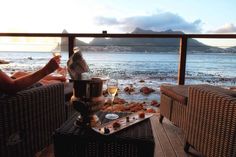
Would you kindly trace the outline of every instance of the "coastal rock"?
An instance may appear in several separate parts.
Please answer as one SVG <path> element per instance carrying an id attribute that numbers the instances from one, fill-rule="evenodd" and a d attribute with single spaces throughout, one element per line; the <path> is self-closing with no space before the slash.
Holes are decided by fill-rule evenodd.
<path id="1" fill-rule="evenodd" d="M 0 64 L 9 64 L 10 62 L 9 61 L 1 60 L 0 59 Z"/>
<path id="2" fill-rule="evenodd" d="M 154 89 L 146 87 L 142 87 L 140 90 L 140 92 L 146 95 L 147 95 L 155 91 Z"/>
<path id="3" fill-rule="evenodd" d="M 32 60 L 34 59 L 31 57 L 27 57 L 27 59 Z"/>
<path id="4" fill-rule="evenodd" d="M 133 86 L 134 85 L 132 85 L 125 87 L 124 90 L 125 93 L 130 94 L 133 92 L 135 92 L 135 90 Z"/>
<path id="5" fill-rule="evenodd" d="M 160 105 L 157 100 L 152 100 L 151 102 L 151 106 L 157 107 L 161 106 Z"/>

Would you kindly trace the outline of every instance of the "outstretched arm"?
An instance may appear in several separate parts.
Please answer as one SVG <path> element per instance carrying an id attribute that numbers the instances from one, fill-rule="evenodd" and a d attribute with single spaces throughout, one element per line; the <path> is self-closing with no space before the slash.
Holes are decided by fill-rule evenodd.
<path id="1" fill-rule="evenodd" d="M 59 67 L 60 57 L 61 56 L 57 56 L 53 58 L 43 67 L 43 68 L 35 72 L 19 78 L 17 79 L 13 79 L 11 78 L 7 75 L 4 72 L 0 71 L 0 91 L 4 92 L 5 93 L 12 94 L 17 92 L 30 86 L 35 83 L 41 79 L 54 71 Z"/>

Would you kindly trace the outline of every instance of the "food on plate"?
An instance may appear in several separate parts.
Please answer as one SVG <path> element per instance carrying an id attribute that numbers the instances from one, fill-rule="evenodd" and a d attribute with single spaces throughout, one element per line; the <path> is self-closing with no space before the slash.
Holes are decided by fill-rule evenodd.
<path id="1" fill-rule="evenodd" d="M 147 108 L 146 111 L 148 113 L 156 113 L 156 111 L 152 108 Z"/>
<path id="2" fill-rule="evenodd" d="M 143 112 L 141 112 L 138 114 L 139 118 L 145 118 L 145 113 Z"/>
<path id="3" fill-rule="evenodd" d="M 119 122 L 117 122 L 117 121 L 112 124 L 112 125 L 114 129 L 116 129 L 120 127 L 121 126 Z"/>

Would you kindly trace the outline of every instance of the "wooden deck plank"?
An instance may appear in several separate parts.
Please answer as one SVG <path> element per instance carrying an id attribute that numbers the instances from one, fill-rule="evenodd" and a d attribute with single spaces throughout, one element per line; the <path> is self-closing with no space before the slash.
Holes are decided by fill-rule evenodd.
<path id="1" fill-rule="evenodd" d="M 182 153 L 186 154 L 183 156 L 194 157 L 202 157 L 202 155 L 198 152 L 192 148 L 190 146 L 189 153 L 185 153 L 183 149 L 185 144 L 185 135 L 182 129 L 179 128 L 173 125 L 169 120 L 165 120 L 164 124 L 164 125 L 166 126 L 163 127 L 165 128 L 167 132 L 172 131 L 173 133 L 173 135 L 177 136 L 174 138 L 178 138 L 179 144 L 179 146 L 180 144 L 182 148 L 178 148 L 174 149 L 178 152 L 180 151 L 182 155 Z M 174 137 L 170 137 L 170 141 L 173 142 L 172 138 Z M 170 125 L 166 125 L 165 124 L 168 124 Z M 172 145 L 174 145 L 173 143 Z"/>
<path id="2" fill-rule="evenodd" d="M 165 156 L 162 149 L 160 142 L 157 135 L 156 128 L 157 126 L 159 122 L 158 120 L 158 123 L 157 122 L 158 119 L 155 117 L 151 117 L 150 119 L 153 132 L 153 134 L 155 141 L 155 146 L 154 157 L 163 157 Z"/>
<path id="3" fill-rule="evenodd" d="M 169 123 L 169 124 L 164 122 L 163 125 L 162 123 L 164 129 L 171 144 L 175 152 L 177 157 L 185 157 L 189 156 L 185 153 L 183 144 L 182 144 L 180 140 L 176 134 L 176 130 L 179 128 L 177 128 L 173 125 Z"/>
<path id="4" fill-rule="evenodd" d="M 159 123 L 159 120 L 157 116 L 154 116 L 152 120 L 153 120 L 154 124 L 156 123 L 157 124 L 153 126 L 155 126 L 154 129 L 157 136 L 160 144 L 161 146 L 161 148 L 164 154 L 164 156 L 169 157 L 176 157 L 175 151 L 173 150 L 172 146 L 169 141 L 165 131 L 162 125 L 162 124 Z M 156 140 L 155 142 L 157 142 Z"/>
<path id="5" fill-rule="evenodd" d="M 180 141 L 182 145 L 185 145 L 185 135 L 183 131 L 181 129 L 177 128 L 176 128 L 175 132 Z"/>

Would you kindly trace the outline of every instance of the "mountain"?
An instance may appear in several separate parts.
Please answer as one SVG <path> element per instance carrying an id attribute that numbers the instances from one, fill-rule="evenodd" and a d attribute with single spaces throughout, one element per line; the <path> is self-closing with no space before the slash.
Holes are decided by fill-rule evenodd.
<path id="1" fill-rule="evenodd" d="M 232 46 L 234 47 L 227 48 L 226 51 L 232 53 L 236 53 L 236 46 Z"/>
<path id="2" fill-rule="evenodd" d="M 176 38 L 113 38 L 109 39 L 103 38 L 95 38 L 88 44 L 94 48 L 89 50 L 95 50 L 97 49 L 107 51 L 118 51 L 149 52 L 169 52 L 178 51 L 179 47 L 180 39 Z M 192 51 L 211 52 L 222 51 L 222 49 L 210 46 L 208 46 L 194 39 L 188 39 L 188 51 Z M 145 30 L 140 28 L 136 28 L 131 34 L 184 34 L 183 32 L 179 31 L 174 31 L 170 29 L 165 31 L 157 32 L 150 30 Z"/>
<path id="3" fill-rule="evenodd" d="M 89 44 L 77 39 L 75 41 L 75 45 L 79 47 L 82 51 L 100 51 L 133 52 L 178 52 L 179 48 L 180 39 L 176 38 L 94 38 Z M 216 47 L 206 45 L 194 39 L 188 39 L 188 52 L 227 52 L 227 50 L 234 51 L 235 52 L 236 47 L 231 49 L 223 49 Z M 183 32 L 179 31 L 174 31 L 170 29 L 165 31 L 156 32 L 156 31 L 149 30 L 145 30 L 140 28 L 136 28 L 131 34 L 184 34 Z M 61 47 L 62 51 L 67 51 L 68 49 L 68 42 L 67 38 L 62 38 L 61 43 Z M 63 33 L 67 33 L 67 31 L 63 29 Z"/>
<path id="4" fill-rule="evenodd" d="M 61 45 L 58 45 L 56 48 L 60 48 L 58 47 L 60 46 L 61 51 L 65 51 L 64 52 L 68 51 L 68 38 L 66 37 L 62 37 L 61 40 Z M 88 44 L 80 40 L 76 39 L 75 40 L 75 45 L 86 46 L 88 46 Z M 63 34 L 68 34 L 67 30 L 64 29 L 62 33 Z"/>

